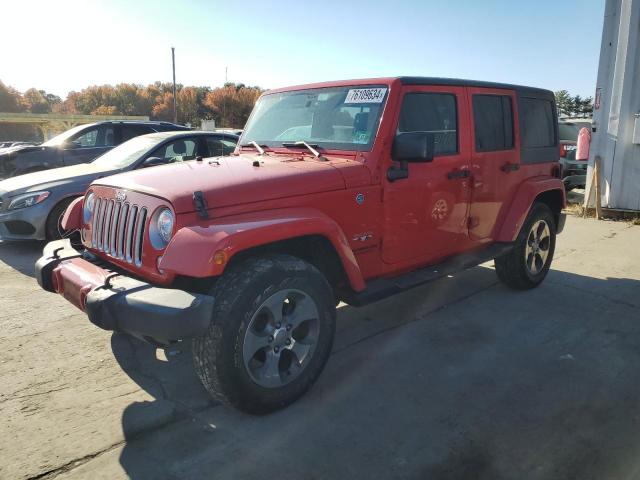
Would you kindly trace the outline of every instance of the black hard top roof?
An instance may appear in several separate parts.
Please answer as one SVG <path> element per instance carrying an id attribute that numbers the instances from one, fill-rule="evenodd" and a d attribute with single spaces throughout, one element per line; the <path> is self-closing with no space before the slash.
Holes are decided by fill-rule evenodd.
<path id="1" fill-rule="evenodd" d="M 424 77 L 405 76 L 397 78 L 405 85 L 437 85 L 458 86 L 473 87 L 490 88 L 515 90 L 520 94 L 532 94 L 538 96 L 553 97 L 553 92 L 549 90 L 533 87 L 501 83 L 463 79 L 432 77 Z"/>

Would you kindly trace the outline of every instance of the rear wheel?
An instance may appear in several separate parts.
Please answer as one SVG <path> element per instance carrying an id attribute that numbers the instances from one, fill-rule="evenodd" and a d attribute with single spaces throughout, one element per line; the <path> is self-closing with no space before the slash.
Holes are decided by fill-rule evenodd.
<path id="1" fill-rule="evenodd" d="M 495 259 L 495 269 L 500 280 L 511 288 L 524 290 L 536 287 L 543 281 L 547 274 L 551 264 L 555 248 L 556 236 L 556 224 L 553 214 L 546 204 L 535 203 L 519 234 L 512 251 L 505 255 Z"/>
<path id="2" fill-rule="evenodd" d="M 215 398 L 249 413 L 266 413 L 287 406 L 305 393 L 319 376 L 330 355 L 335 328 L 335 301 L 332 290 L 323 275 L 313 266 L 297 258 L 284 254 L 249 259 L 233 267 L 218 280 L 213 292 L 216 302 L 210 328 L 204 336 L 194 339 L 193 352 L 196 371 L 207 391 Z"/>

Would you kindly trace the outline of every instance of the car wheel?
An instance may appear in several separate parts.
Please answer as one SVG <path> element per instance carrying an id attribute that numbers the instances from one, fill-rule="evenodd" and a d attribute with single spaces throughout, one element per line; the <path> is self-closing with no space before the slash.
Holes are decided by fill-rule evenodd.
<path id="1" fill-rule="evenodd" d="M 79 234 L 75 231 L 65 231 L 62 227 L 62 219 L 67 208 L 75 198 L 67 198 L 55 205 L 49 214 L 46 223 L 45 229 L 46 239 L 50 241 L 66 238 L 70 238 L 73 242 L 77 240 L 79 241 Z"/>
<path id="2" fill-rule="evenodd" d="M 499 279 L 509 287 L 522 290 L 536 287 L 544 280 L 550 267 L 554 254 L 556 238 L 556 224 L 553 214 L 548 206 L 540 203 L 535 203 L 517 238 L 513 249 L 507 254 L 495 259 L 495 268 Z"/>
<path id="3" fill-rule="evenodd" d="M 207 390 L 214 398 L 248 413 L 257 414 L 267 413 L 287 406 L 303 395 L 317 379 L 329 358 L 333 342 L 336 312 L 333 292 L 325 278 L 315 267 L 300 259 L 286 255 L 275 255 L 249 259 L 229 269 L 217 282 L 212 293 L 216 301 L 211 324 L 205 335 L 193 340 L 193 355 L 196 372 Z"/>

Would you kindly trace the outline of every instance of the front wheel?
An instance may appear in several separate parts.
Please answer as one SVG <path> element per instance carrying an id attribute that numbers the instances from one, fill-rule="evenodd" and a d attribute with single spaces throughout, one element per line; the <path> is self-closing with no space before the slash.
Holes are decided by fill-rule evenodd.
<path id="1" fill-rule="evenodd" d="M 297 258 L 285 255 L 272 255 L 247 260 L 229 269 L 218 281 L 214 288 L 215 306 L 211 325 L 204 336 L 194 339 L 193 354 L 196 371 L 206 389 L 214 398 L 248 413 L 261 414 L 282 408 L 295 401 L 307 391 L 319 376 L 330 355 L 335 328 L 335 302 L 333 293 L 324 276 L 313 266 Z"/>
<path id="2" fill-rule="evenodd" d="M 523 290 L 536 287 L 543 281 L 547 274 L 553 258 L 556 240 L 556 224 L 553 213 L 546 204 L 535 203 L 516 240 L 513 250 L 507 254 L 495 259 L 495 269 L 500 280 L 511 288 Z"/>
<path id="3" fill-rule="evenodd" d="M 72 243 L 79 242 L 79 235 L 74 231 L 66 231 L 62 226 L 62 220 L 67 208 L 75 198 L 68 198 L 61 201 L 53 207 L 46 221 L 45 230 L 46 240 L 49 241 L 57 240 L 71 237 Z"/>

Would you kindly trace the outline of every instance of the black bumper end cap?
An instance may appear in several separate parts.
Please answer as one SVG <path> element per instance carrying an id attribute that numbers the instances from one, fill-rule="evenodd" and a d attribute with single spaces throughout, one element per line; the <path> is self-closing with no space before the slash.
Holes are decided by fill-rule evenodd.
<path id="1" fill-rule="evenodd" d="M 52 272 L 59 264 L 63 260 L 80 257 L 82 254 L 73 248 L 69 239 L 62 239 L 47 243 L 44 248 L 43 252 L 43 256 L 38 259 L 35 264 L 35 276 L 40 287 L 49 292 L 55 293 L 52 281 Z"/>
<path id="2" fill-rule="evenodd" d="M 90 321 L 102 329 L 126 333 L 153 343 L 166 344 L 179 340 L 203 335 L 209 327 L 213 311 L 214 299 L 209 295 L 190 293 L 182 290 L 161 288 L 127 277 L 119 277 L 114 279 L 112 288 L 100 287 L 88 293 L 85 309 Z"/>

